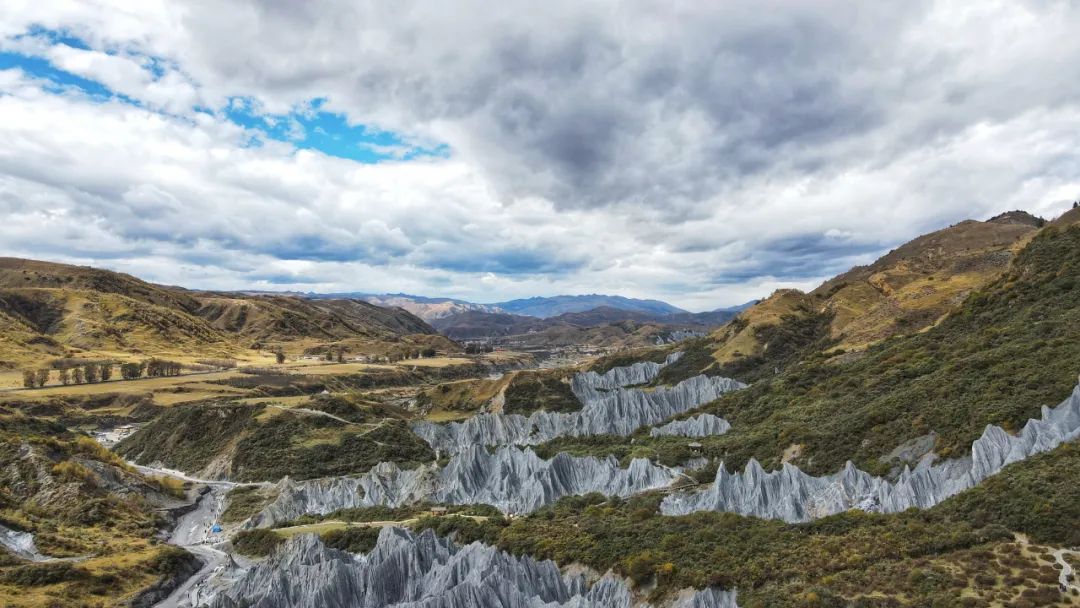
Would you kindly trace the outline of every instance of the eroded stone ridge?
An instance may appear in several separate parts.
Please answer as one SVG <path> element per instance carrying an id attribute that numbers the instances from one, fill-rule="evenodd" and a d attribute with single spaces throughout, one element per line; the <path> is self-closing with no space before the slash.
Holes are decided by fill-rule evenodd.
<path id="1" fill-rule="evenodd" d="M 392 463 L 382 463 L 363 475 L 296 482 L 286 478 L 278 483 L 278 497 L 249 523 L 254 526 L 267 526 L 294 519 L 304 514 L 327 514 L 340 509 L 370 506 L 398 506 L 426 501 L 447 504 L 490 504 L 507 513 L 529 513 L 564 496 L 598 492 L 608 495 L 626 496 L 669 485 L 677 476 L 677 472 L 644 459 L 634 459 L 626 469 L 620 468 L 615 458 L 574 457 L 562 452 L 549 460 L 543 460 L 530 449 L 503 446 L 491 454 L 485 447 L 475 446 L 454 456 L 446 466 L 428 465 L 413 469 L 401 469 Z"/>
<path id="2" fill-rule="evenodd" d="M 1017 436 L 1010 435 L 998 426 L 988 425 L 981 437 L 972 444 L 970 456 L 934 464 L 922 463 L 913 471 L 906 467 L 895 483 L 857 469 L 850 461 L 838 474 L 814 478 L 789 463 L 777 471 L 765 472 L 758 462 L 751 460 L 742 473 L 730 473 L 721 465 L 713 484 L 702 492 L 671 494 L 661 503 L 661 512 L 667 515 L 680 515 L 703 510 L 724 511 L 791 522 L 802 522 L 854 508 L 885 513 L 899 512 L 912 507 L 929 508 L 958 493 L 971 488 L 1008 465 L 1080 437 L 1080 386 L 1077 386 L 1069 398 L 1054 408 L 1043 407 L 1041 419 L 1030 419 Z"/>
<path id="3" fill-rule="evenodd" d="M 650 437 L 670 436 L 693 437 L 701 437 L 724 434 L 732 427 L 727 421 L 712 414 L 702 414 L 698 416 L 686 419 L 673 421 L 650 430 Z"/>
<path id="4" fill-rule="evenodd" d="M 653 380 L 663 366 L 677 359 L 673 354 L 665 364 L 639 363 L 627 367 L 615 368 L 603 375 L 592 372 L 577 374 L 572 381 L 572 390 L 583 405 L 581 411 L 564 413 L 538 411 L 527 417 L 515 414 L 480 414 L 464 422 L 440 424 L 420 422 L 412 424 L 412 430 L 441 453 L 454 453 L 479 445 L 536 445 L 561 436 L 588 436 L 604 434 L 629 435 L 639 428 L 656 424 L 715 399 L 728 392 L 744 388 L 744 384 L 728 378 L 699 376 L 688 379 L 674 386 L 653 389 L 623 388 L 623 384 L 642 384 Z"/>
<path id="5" fill-rule="evenodd" d="M 637 603 L 623 581 L 609 574 L 589 587 L 581 576 L 563 576 L 554 562 L 514 556 L 478 542 L 459 547 L 448 539 L 437 537 L 430 529 L 420 534 L 389 526 L 381 531 L 376 545 L 368 554 L 355 555 L 326 547 L 315 535 L 299 535 L 289 540 L 268 559 L 242 572 L 208 604 L 213 608 L 475 608 L 560 607 L 571 608 L 629 608 Z M 736 608 L 736 593 L 712 589 L 699 592 L 685 592 L 671 606 L 681 608 Z"/>
<path id="6" fill-rule="evenodd" d="M 599 389 L 611 389 L 648 383 L 655 379 L 663 368 L 678 361 L 684 354 L 680 351 L 669 354 L 663 363 L 647 362 L 638 362 L 628 366 L 615 367 L 602 374 L 591 371 L 587 371 L 576 375 L 575 378 L 580 384 Z"/>

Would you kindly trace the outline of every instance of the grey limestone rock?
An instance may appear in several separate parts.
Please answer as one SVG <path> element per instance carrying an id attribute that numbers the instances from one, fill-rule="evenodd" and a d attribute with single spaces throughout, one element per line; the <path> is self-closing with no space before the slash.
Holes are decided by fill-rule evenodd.
<path id="1" fill-rule="evenodd" d="M 381 531 L 376 545 L 368 554 L 355 555 L 327 547 L 315 535 L 299 535 L 289 540 L 268 559 L 249 568 L 210 602 L 210 608 L 467 608 L 597 608 L 602 607 L 627 608 L 638 604 L 623 581 L 609 574 L 589 587 L 581 576 L 563 576 L 554 562 L 515 556 L 477 542 L 460 547 L 448 539 L 438 537 L 430 530 L 417 534 L 401 528 L 387 527 Z M 674 605 L 684 608 L 736 608 L 736 593 L 712 589 L 699 592 L 684 592 Z"/>
<path id="2" fill-rule="evenodd" d="M 651 437 L 669 436 L 700 437 L 725 434 L 732 427 L 727 421 L 711 414 L 702 414 L 698 416 L 686 419 L 672 421 L 666 424 L 652 428 L 649 433 Z"/>
<path id="3" fill-rule="evenodd" d="M 1080 385 L 1069 398 L 1054 408 L 1043 407 L 1041 418 L 1029 420 L 1020 433 L 1014 437 L 997 426 L 988 425 L 981 437 L 972 444 L 970 456 L 930 465 L 927 459 L 913 470 L 906 467 L 895 482 L 872 476 L 849 463 L 839 472 L 829 476 L 812 477 L 789 463 L 774 472 L 765 472 L 759 463 L 751 459 L 743 472 L 730 473 L 721 465 L 714 482 L 708 489 L 698 492 L 673 494 L 665 498 L 660 508 L 665 515 L 679 515 L 704 510 L 725 511 L 791 522 L 802 522 L 854 508 L 887 513 L 899 512 L 912 507 L 929 508 L 999 472 L 1006 466 L 1080 437 Z"/>
<path id="4" fill-rule="evenodd" d="M 564 413 L 538 411 L 527 417 L 515 414 L 480 414 L 464 422 L 439 424 L 424 421 L 412 424 L 412 431 L 442 453 L 454 453 L 479 445 L 536 445 L 561 436 L 588 436 L 604 434 L 629 435 L 639 428 L 656 424 L 717 398 L 725 393 L 746 387 L 742 383 L 728 378 L 696 376 L 671 387 L 661 387 L 650 390 L 623 386 L 650 382 L 664 366 L 678 359 L 676 352 L 663 364 L 647 362 L 612 369 L 604 374 L 589 372 L 577 374 L 572 381 L 572 390 L 583 405 L 580 411 Z"/>
<path id="5" fill-rule="evenodd" d="M 615 458 L 574 457 L 562 452 L 549 460 L 542 459 L 529 449 L 502 447 L 491 453 L 486 448 L 477 446 L 456 454 L 445 467 L 429 465 L 410 470 L 401 469 L 392 463 L 381 463 L 364 475 L 297 482 L 287 479 L 279 483 L 277 498 L 248 523 L 252 526 L 267 526 L 294 519 L 303 514 L 326 514 L 339 509 L 379 505 L 398 506 L 425 501 L 448 504 L 490 504 L 507 513 L 528 513 L 563 496 L 600 492 L 606 495 L 625 496 L 669 485 L 677 476 L 677 472 L 644 459 L 634 459 L 626 469 L 620 468 Z"/>

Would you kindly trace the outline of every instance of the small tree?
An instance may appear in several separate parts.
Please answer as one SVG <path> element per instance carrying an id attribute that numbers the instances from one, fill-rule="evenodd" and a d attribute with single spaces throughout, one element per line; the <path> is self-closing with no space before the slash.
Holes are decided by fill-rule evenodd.
<path id="1" fill-rule="evenodd" d="M 137 379 L 142 376 L 144 369 L 144 365 L 140 363 L 129 362 L 121 364 L 120 373 L 121 371 L 121 377 L 126 380 L 132 380 Z"/>
<path id="2" fill-rule="evenodd" d="M 24 388 L 30 389 L 35 388 L 36 384 L 36 373 L 32 370 L 23 370 L 23 384 Z"/>
<path id="3" fill-rule="evenodd" d="M 63 368 L 58 371 L 59 377 L 60 382 L 65 386 L 69 385 L 71 381 L 69 369 Z"/>
<path id="4" fill-rule="evenodd" d="M 427 358 L 436 357 L 436 349 L 431 347 L 423 349 L 422 353 L 421 353 L 423 357 Z"/>
<path id="5" fill-rule="evenodd" d="M 286 358 L 285 355 L 281 349 L 279 349 L 275 352 L 275 356 L 277 364 L 283 364 Z"/>
<path id="6" fill-rule="evenodd" d="M 46 368 L 44 369 L 39 369 L 36 374 L 36 383 L 38 387 L 44 387 L 48 382 L 50 370 Z"/>
<path id="7" fill-rule="evenodd" d="M 345 359 L 344 358 L 344 352 L 340 350 L 339 350 L 337 354 L 337 362 L 340 363 L 344 363 Z"/>
<path id="8" fill-rule="evenodd" d="M 75 384 L 84 384 L 84 373 L 83 368 L 77 367 L 73 371 L 73 378 Z"/>
<path id="9" fill-rule="evenodd" d="M 325 360 L 328 361 L 333 361 L 334 357 L 332 349 L 328 349 L 325 355 Z"/>
<path id="10" fill-rule="evenodd" d="M 99 377 L 102 382 L 106 382 L 111 379 L 112 371 L 112 364 L 108 363 L 104 363 L 99 366 Z"/>
<path id="11" fill-rule="evenodd" d="M 95 364 L 88 364 L 84 366 L 84 378 L 87 383 L 96 383 L 98 380 L 98 366 Z"/>

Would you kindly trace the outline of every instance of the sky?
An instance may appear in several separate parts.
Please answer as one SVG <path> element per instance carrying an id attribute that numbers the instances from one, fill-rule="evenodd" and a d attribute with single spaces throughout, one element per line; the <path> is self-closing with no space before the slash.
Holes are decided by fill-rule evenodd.
<path id="1" fill-rule="evenodd" d="M 1080 196 L 1080 3 L 1065 1 L 928 1 L 857 3 L 823 0 L 741 2 L 471 1 L 95 1 L 5 0 L 0 12 L 0 254 L 92 265 L 191 288 L 414 293 L 488 302 L 538 295 L 606 293 L 661 299 L 696 312 L 738 304 L 785 286 L 805 289 L 927 231 L 1016 208 L 1053 218 Z"/>

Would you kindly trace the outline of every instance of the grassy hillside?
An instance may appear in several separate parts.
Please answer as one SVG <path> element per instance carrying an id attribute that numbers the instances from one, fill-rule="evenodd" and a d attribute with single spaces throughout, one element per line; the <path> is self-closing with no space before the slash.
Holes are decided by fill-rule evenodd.
<path id="1" fill-rule="evenodd" d="M 0 370 L 44 366 L 52 359 L 65 357 L 121 360 L 148 355 L 182 358 L 236 358 L 260 347 L 283 348 L 289 352 L 318 351 L 329 347 L 352 353 L 392 353 L 403 336 L 419 336 L 401 347 L 405 352 L 435 344 L 446 350 L 455 348 L 419 318 L 399 308 L 382 308 L 360 300 L 340 299 L 311 300 L 298 297 L 197 292 L 151 284 L 125 274 L 85 267 L 0 257 Z"/>
<path id="2" fill-rule="evenodd" d="M 189 292 L 176 288 L 151 284 L 126 274 L 88 267 L 14 258 L 0 258 L 0 289 L 50 288 L 116 294 L 146 303 L 189 313 L 195 312 L 200 304 Z"/>
<path id="3" fill-rule="evenodd" d="M 285 476 L 303 479 L 365 472 L 380 461 L 391 461 L 409 467 L 434 460 L 434 454 L 430 447 L 406 427 L 397 411 L 374 404 L 362 407 L 326 398 L 307 409 L 318 409 L 351 422 L 346 422 L 304 411 L 258 404 L 184 405 L 171 408 L 117 446 L 117 452 L 139 463 L 161 462 L 170 468 L 213 476 L 225 476 L 236 481 L 276 481 Z"/>
<path id="4" fill-rule="evenodd" d="M 713 332 L 701 348 L 710 351 L 711 357 L 701 357 L 695 363 L 701 365 L 687 374 L 766 354 L 773 342 L 767 328 L 785 323 L 791 324 L 801 317 L 827 317 L 824 337 L 829 345 L 848 351 L 860 351 L 889 337 L 913 334 L 935 325 L 970 293 L 985 286 L 1005 271 L 1015 253 L 1025 245 L 1045 222 L 1023 212 L 1008 212 L 984 222 L 968 221 L 919 237 L 897 248 L 868 266 L 859 266 L 826 282 L 808 294 L 789 289 L 780 290 L 739 314 L 735 321 Z"/>
<path id="5" fill-rule="evenodd" d="M 0 605 L 16 607 L 118 605 L 158 582 L 197 568 L 192 556 L 179 549 L 159 544 L 152 536 L 163 523 L 153 509 L 178 489 L 137 473 L 91 439 L 71 433 L 61 426 L 22 416 L 0 415 L 0 522 L 8 528 L 33 533 L 38 550 L 48 556 L 85 558 L 74 562 L 31 563 L 0 551 Z"/>
<path id="6" fill-rule="evenodd" d="M 806 470 L 815 473 L 834 473 L 848 458 L 870 471 L 885 473 L 894 464 L 883 459 L 897 445 L 932 432 L 937 434 L 935 450 L 941 456 L 964 454 L 988 423 L 1017 431 L 1027 419 L 1038 416 L 1040 406 L 1060 403 L 1075 386 L 1080 366 L 1080 226 L 1048 227 L 1029 242 L 1005 273 L 967 298 L 949 316 L 927 331 L 883 341 L 858 354 L 845 353 L 830 342 L 822 329 L 827 318 L 807 324 L 812 315 L 792 316 L 771 327 L 769 337 L 778 346 L 759 356 L 712 367 L 715 373 L 725 372 L 755 380 L 749 389 L 728 395 L 699 409 L 727 418 L 733 426 L 727 435 L 702 439 L 703 453 L 738 467 L 753 456 L 770 468 L 779 465 L 784 455 Z M 560 447 L 581 453 L 631 453 L 625 442 L 600 438 L 559 442 Z M 679 454 L 683 442 L 669 438 L 655 440 L 642 436 L 634 438 L 633 453 Z M 688 358 L 702 357 L 703 349 L 690 344 Z M 789 353 L 771 361 L 774 353 Z"/>
<path id="7" fill-rule="evenodd" d="M 59 357 L 73 352 L 147 354 L 180 356 L 197 354 L 219 357 L 234 355 L 239 349 L 235 340 L 186 312 L 115 293 L 63 288 L 0 289 L 0 324 L 6 329 L 0 342 L 0 359 L 19 363 L 51 356 Z"/>
<path id="8" fill-rule="evenodd" d="M 279 341 L 301 338 L 318 338 L 329 340 L 363 337 L 378 338 L 409 334 L 434 334 L 434 329 L 421 319 L 401 309 L 387 309 L 359 300 L 308 300 L 294 297 L 261 295 L 230 297 L 226 294 L 209 294 L 200 298 L 200 307 L 196 313 L 215 328 L 256 342 Z"/>

